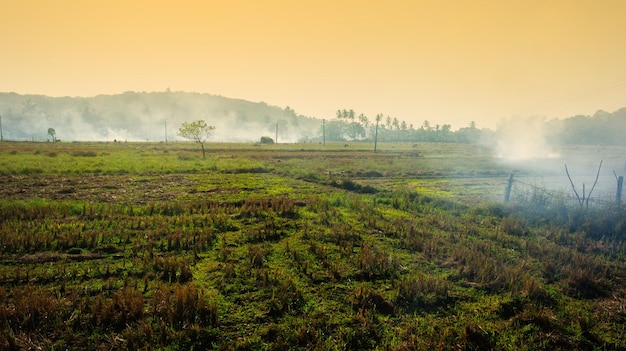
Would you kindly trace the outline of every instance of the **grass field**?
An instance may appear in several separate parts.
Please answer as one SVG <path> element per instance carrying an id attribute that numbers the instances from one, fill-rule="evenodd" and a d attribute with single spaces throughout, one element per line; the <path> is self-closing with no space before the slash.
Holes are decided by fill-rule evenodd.
<path id="1" fill-rule="evenodd" d="M 210 144 L 204 160 L 197 145 L 189 143 L 2 143 L 0 150 L 0 349 L 288 350 L 293 349 L 340 350 L 484 350 L 591 349 L 614 350 L 626 349 L 626 223 L 624 210 L 614 205 L 579 207 L 560 196 L 549 197 L 538 192 L 504 205 L 502 201 L 508 175 L 537 176 L 537 169 L 498 161 L 487 148 L 461 144 L 379 144 L 379 152 L 373 153 L 371 144 L 292 144 L 286 145 Z M 608 170 L 622 164 L 623 150 L 603 150 Z M 598 153 L 597 149 L 577 147 L 566 151 L 577 155 Z"/>

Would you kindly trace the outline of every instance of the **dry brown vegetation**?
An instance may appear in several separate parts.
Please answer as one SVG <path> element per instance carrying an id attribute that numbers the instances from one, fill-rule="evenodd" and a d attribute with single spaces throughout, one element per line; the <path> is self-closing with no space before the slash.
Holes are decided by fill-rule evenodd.
<path id="1" fill-rule="evenodd" d="M 543 203 L 539 212 L 531 201 L 507 204 L 459 201 L 413 185 L 389 164 L 371 168 L 381 175 L 359 178 L 339 174 L 314 176 L 294 165 L 275 169 L 275 153 L 266 151 L 233 149 L 220 151 L 218 163 L 179 160 L 164 174 L 145 170 L 126 173 L 93 175 L 80 161 L 73 172 L 45 171 L 30 174 L 4 172 L 0 220 L 0 349 L 166 349 L 275 350 L 296 349 L 475 350 L 496 349 L 615 349 L 626 349 L 626 219 L 621 208 L 570 208 L 560 203 Z M 371 166 L 364 151 L 309 151 L 309 164 L 334 170 L 349 162 L 364 170 Z M 165 148 L 115 151 L 120 145 L 99 145 L 94 157 L 72 156 L 102 162 L 101 169 L 116 169 L 127 154 L 143 153 L 148 165 L 162 156 Z M 13 151 L 32 154 L 32 144 L 10 145 Z M 385 156 L 409 159 L 401 149 Z M 419 158 L 412 160 L 414 167 L 433 165 Z M 278 158 L 302 151 L 277 150 Z M 168 154 L 187 152 L 174 145 Z M 105 152 L 117 152 L 115 159 L 106 159 Z M 0 160 L 6 159 L 11 151 L 0 151 Z M 427 158 L 429 144 L 419 153 Z M 61 148 L 54 159 L 65 157 Z M 51 157 L 40 152 L 40 161 Z M 490 171 L 500 173 L 496 164 Z"/>

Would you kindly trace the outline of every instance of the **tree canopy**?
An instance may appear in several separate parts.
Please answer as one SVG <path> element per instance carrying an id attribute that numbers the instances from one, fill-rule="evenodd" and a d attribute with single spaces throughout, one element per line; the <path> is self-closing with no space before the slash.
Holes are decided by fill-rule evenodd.
<path id="1" fill-rule="evenodd" d="M 54 128 L 48 128 L 47 134 L 51 137 L 52 141 L 55 142 L 56 140 L 56 132 Z"/>
<path id="2" fill-rule="evenodd" d="M 183 122 L 179 130 L 178 135 L 184 138 L 192 140 L 200 144 L 202 149 L 203 158 L 205 158 L 205 150 L 204 143 L 214 134 L 215 126 L 208 125 L 205 121 L 201 120 L 190 122 Z"/>

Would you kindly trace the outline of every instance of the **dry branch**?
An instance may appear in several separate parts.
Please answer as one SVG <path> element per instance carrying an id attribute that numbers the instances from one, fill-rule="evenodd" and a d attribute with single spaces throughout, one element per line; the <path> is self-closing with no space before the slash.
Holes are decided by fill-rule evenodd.
<path id="1" fill-rule="evenodd" d="M 591 195 L 596 186 L 598 181 L 601 168 L 603 161 L 601 160 L 599 165 L 594 183 L 588 195 L 586 197 L 585 190 L 585 185 L 583 182 L 583 193 L 582 200 L 578 193 L 569 173 L 568 168 L 566 163 L 565 165 L 565 169 L 573 191 L 576 196 L 579 203 L 581 207 L 585 204 L 587 208 L 588 207 L 588 203 L 591 197 Z"/>

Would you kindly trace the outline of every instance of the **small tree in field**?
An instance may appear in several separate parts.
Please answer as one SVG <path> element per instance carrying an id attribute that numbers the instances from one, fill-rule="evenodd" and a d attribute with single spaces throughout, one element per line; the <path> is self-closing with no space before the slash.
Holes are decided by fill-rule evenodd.
<path id="1" fill-rule="evenodd" d="M 205 150 L 204 143 L 212 136 L 216 126 L 207 125 L 206 121 L 199 120 L 192 122 L 184 122 L 179 129 L 178 135 L 187 139 L 193 140 L 201 145 L 203 158 L 205 158 Z"/>
<path id="2" fill-rule="evenodd" d="M 54 143 L 56 140 L 56 132 L 54 128 L 48 128 L 48 134 L 51 138 Z"/>

